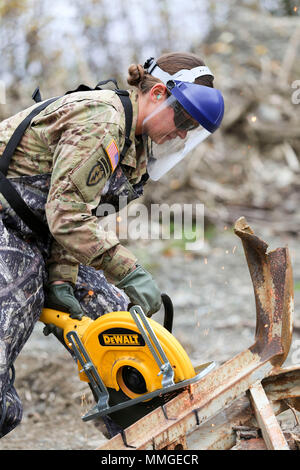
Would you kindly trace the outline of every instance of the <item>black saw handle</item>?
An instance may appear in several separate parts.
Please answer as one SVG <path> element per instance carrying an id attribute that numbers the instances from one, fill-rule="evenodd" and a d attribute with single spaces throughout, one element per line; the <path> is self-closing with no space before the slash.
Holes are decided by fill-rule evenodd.
<path id="1" fill-rule="evenodd" d="M 174 313 L 173 304 L 171 299 L 167 294 L 163 293 L 161 294 L 162 302 L 162 303 L 164 307 L 164 319 L 163 326 L 171 333 L 172 333 L 173 321 Z M 129 303 L 127 307 L 128 310 L 133 306 L 136 304 L 130 303 Z"/>
<path id="2" fill-rule="evenodd" d="M 164 294 L 161 294 L 162 301 L 164 308 L 164 322 L 163 326 L 171 333 L 172 332 L 173 322 L 174 313 L 173 304 L 171 299 L 167 294 L 163 293 Z"/>

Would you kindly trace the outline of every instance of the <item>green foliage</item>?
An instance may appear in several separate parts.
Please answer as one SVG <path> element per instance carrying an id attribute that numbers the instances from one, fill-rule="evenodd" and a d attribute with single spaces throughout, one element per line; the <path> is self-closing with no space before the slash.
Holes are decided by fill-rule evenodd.
<path id="1" fill-rule="evenodd" d="M 296 291 L 300 291 L 300 281 L 295 281 L 294 284 L 294 290 Z"/>

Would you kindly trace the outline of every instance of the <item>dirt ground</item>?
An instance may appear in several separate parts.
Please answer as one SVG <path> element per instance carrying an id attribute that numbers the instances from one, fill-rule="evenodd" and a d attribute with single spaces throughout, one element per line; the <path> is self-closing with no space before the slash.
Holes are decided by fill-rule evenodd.
<path id="1" fill-rule="evenodd" d="M 134 248 L 142 263 L 152 271 L 162 290 L 172 298 L 175 310 L 173 333 L 186 349 L 194 365 L 212 360 L 220 364 L 253 344 L 255 329 L 255 306 L 252 286 L 241 243 L 231 230 L 224 227 L 224 231 L 218 231 L 216 235 L 206 242 L 202 252 L 195 254 L 177 249 L 161 241 L 151 242 L 151 251 L 149 242 L 137 242 Z M 16 362 L 16 387 L 23 402 L 24 410 L 23 421 L 16 429 L 0 440 L 0 449 L 11 450 L 86 450 L 98 448 L 106 439 L 93 421 L 83 422 L 81 417 L 93 404 L 89 388 L 78 379 L 76 365 L 61 344 L 53 337 L 45 337 L 42 332 L 43 325 L 39 322 Z M 293 266 L 295 285 L 300 281 L 300 255 L 297 249 L 299 243 L 297 239 L 282 236 L 275 238 L 270 234 L 261 232 L 258 227 L 252 225 L 256 233 L 269 244 L 270 249 L 288 245 L 290 249 Z M 295 288 L 295 327 L 290 353 L 284 365 L 294 365 L 300 362 L 300 322 L 298 306 L 300 299 L 300 291 Z M 294 418 L 291 412 L 286 411 L 284 420 L 293 422 Z M 162 318 L 162 311 L 153 318 L 159 322 Z"/>

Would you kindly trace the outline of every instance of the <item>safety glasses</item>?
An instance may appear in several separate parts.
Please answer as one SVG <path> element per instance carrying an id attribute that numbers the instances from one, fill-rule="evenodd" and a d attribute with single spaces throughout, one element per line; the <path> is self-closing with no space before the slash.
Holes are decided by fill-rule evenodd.
<path id="1" fill-rule="evenodd" d="M 184 109 L 177 100 L 171 105 L 174 110 L 174 121 L 176 128 L 180 130 L 189 131 L 195 129 L 199 126 L 199 123 L 191 118 L 184 110 Z"/>

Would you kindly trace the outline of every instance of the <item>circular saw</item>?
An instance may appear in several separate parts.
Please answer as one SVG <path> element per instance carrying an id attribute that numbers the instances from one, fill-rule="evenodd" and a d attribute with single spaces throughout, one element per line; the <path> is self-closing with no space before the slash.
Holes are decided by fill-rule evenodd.
<path id="1" fill-rule="evenodd" d="M 146 316 L 140 306 L 131 306 L 128 311 L 110 312 L 94 320 L 86 316 L 79 320 L 72 319 L 68 313 L 47 308 L 43 309 L 40 321 L 60 332 L 60 340 L 71 353 L 78 363 L 78 372 L 80 380 L 88 383 L 97 404 L 81 418 L 86 421 L 102 416 L 108 415 L 123 428 L 131 424 L 164 402 L 168 396 L 174 395 L 177 391 L 201 378 L 213 369 L 215 364 L 210 362 L 194 368 L 185 350 L 172 333 L 173 313 L 173 307 L 170 298 L 164 293 L 162 298 L 165 309 L 164 325 Z M 132 411 L 127 411 L 130 406 Z"/>

